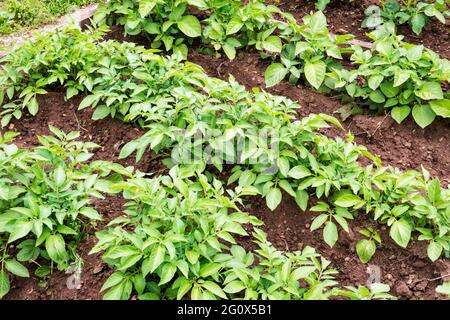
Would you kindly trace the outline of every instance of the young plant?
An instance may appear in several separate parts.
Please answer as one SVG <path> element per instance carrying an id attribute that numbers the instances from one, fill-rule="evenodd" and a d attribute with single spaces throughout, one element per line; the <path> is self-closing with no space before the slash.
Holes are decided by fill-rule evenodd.
<path id="1" fill-rule="evenodd" d="M 31 150 L 21 149 L 10 143 L 15 134 L 7 133 L 0 137 L 0 190 L 0 241 L 2 248 L 0 282 L 0 293 L 3 297 L 10 289 L 8 272 L 21 277 L 29 277 L 28 264 L 39 266 L 35 271 L 36 276 L 42 277 L 52 273 L 55 267 L 59 270 L 65 270 L 74 258 L 77 244 L 81 241 L 91 225 L 101 220 L 101 216 L 91 204 L 93 198 L 103 198 L 102 194 L 107 188 L 109 181 L 104 179 L 116 165 L 100 162 L 86 163 L 93 155 L 90 150 L 98 147 L 95 143 L 75 141 L 79 136 L 79 132 L 64 133 L 51 125 L 50 130 L 55 136 L 38 136 L 41 146 Z M 114 180 L 121 176 L 110 175 Z"/>
<path id="2" fill-rule="evenodd" d="M 323 236 L 324 240 L 330 247 L 334 246 L 339 237 L 336 221 L 348 234 L 349 228 L 347 221 L 353 219 L 352 215 L 346 208 L 338 206 L 332 209 L 328 204 L 323 202 L 319 202 L 309 210 L 316 212 L 325 212 L 316 217 L 311 223 L 310 230 L 313 231 L 321 227 L 325 224 L 325 226 L 323 229 Z"/>
<path id="3" fill-rule="evenodd" d="M 192 299 L 242 298 L 247 299 L 294 299 L 327 297 L 326 288 L 336 284 L 332 279 L 336 271 L 327 268 L 330 262 L 319 258 L 312 248 L 306 248 L 301 252 L 285 254 L 273 248 L 261 231 L 256 230 L 254 236 L 259 249 L 252 254 L 236 244 L 235 235 L 248 236 L 243 225 L 261 225 L 259 220 L 240 211 L 232 200 L 225 196 L 222 184 L 216 179 L 208 180 L 206 176 L 199 173 L 185 175 L 180 167 L 172 167 L 170 175 L 152 179 L 130 179 L 111 188 L 122 191 L 127 201 L 126 215 L 115 219 L 109 224 L 110 228 L 96 233 L 99 240 L 92 253 L 104 250 L 103 260 L 117 270 L 108 279 L 102 287 L 105 299 L 129 299 L 132 294 L 137 294 L 139 299 L 181 299 L 187 295 Z M 299 279 L 304 279 L 308 284 L 306 288 L 300 286 Z"/>
<path id="4" fill-rule="evenodd" d="M 401 1 L 394 0 L 390 0 L 386 2 L 382 1 L 381 4 L 381 8 L 375 5 L 370 6 L 365 12 L 366 18 L 361 27 L 374 28 L 386 22 L 392 22 L 398 25 L 409 24 L 411 28 L 416 35 L 420 34 L 430 18 L 435 18 L 440 22 L 444 24 L 446 23 L 446 17 L 450 17 L 450 12 L 447 7 L 447 4 L 445 0 L 422 1 L 414 0 Z"/>
<path id="5" fill-rule="evenodd" d="M 448 297 L 450 297 L 450 281 L 447 281 L 442 284 L 436 287 L 436 292 L 440 294 L 444 295 Z"/>

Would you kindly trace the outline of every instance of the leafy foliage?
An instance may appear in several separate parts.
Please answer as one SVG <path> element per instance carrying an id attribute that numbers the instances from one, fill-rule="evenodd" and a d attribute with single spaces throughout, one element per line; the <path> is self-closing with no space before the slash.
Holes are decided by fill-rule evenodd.
<path id="1" fill-rule="evenodd" d="M 392 109 L 391 115 L 398 123 L 402 122 L 410 113 L 418 125 L 423 128 L 432 123 L 436 116 L 448 117 L 449 105 L 448 93 L 444 93 L 441 87 L 441 83 L 450 81 L 450 61 L 440 59 L 437 54 L 420 46 L 412 45 L 402 42 L 402 36 L 396 36 L 393 24 L 387 24 L 368 35 L 375 41 L 373 49 L 365 51 L 356 46 L 350 60 L 360 67 L 349 72 L 342 70 L 335 70 L 335 79 L 346 79 L 345 91 L 348 95 L 356 99 L 368 100 L 368 106 L 372 109 Z"/>
<path id="2" fill-rule="evenodd" d="M 391 23 L 387 23 L 370 35 L 373 40 L 373 49 L 365 51 L 360 47 L 349 43 L 353 36 L 349 35 L 330 36 L 325 15 L 320 11 L 310 16 L 303 17 L 303 24 L 299 24 L 291 14 L 283 12 L 279 9 L 256 0 L 244 4 L 240 1 L 178 1 L 130 0 L 126 1 L 112 0 L 100 8 L 95 21 L 124 25 L 127 34 L 145 33 L 149 37 L 154 48 L 160 48 L 187 56 L 187 44 L 191 45 L 196 38 L 202 41 L 202 50 L 210 53 L 223 51 L 230 59 L 234 59 L 237 49 L 252 47 L 275 60 L 265 71 L 266 86 L 273 86 L 287 77 L 292 84 L 302 80 L 321 92 L 342 94 L 344 98 L 359 106 L 366 106 L 373 110 L 391 113 L 392 117 L 399 123 L 411 115 L 419 126 L 425 127 L 432 123 L 436 117 L 450 117 L 450 111 L 448 93 L 444 93 L 442 88 L 450 77 L 450 64 L 448 60 L 442 59 L 433 51 L 404 42 L 395 32 L 395 26 Z M 352 53 L 353 68 L 345 67 L 341 62 L 343 53 Z M 197 18 L 189 12 L 188 4 L 208 16 L 203 19 Z"/>
<path id="3" fill-rule="evenodd" d="M 42 277 L 51 273 L 54 265 L 60 270 L 65 270 L 76 256 L 75 251 L 77 245 L 87 231 L 89 225 L 101 220 L 101 215 L 91 206 L 92 198 L 101 198 L 111 181 L 104 178 L 116 180 L 121 176 L 110 175 L 112 168 L 127 174 L 125 168 L 102 161 L 86 163 L 92 156 L 91 150 L 99 146 L 74 140 L 79 136 L 79 132 L 64 133 L 54 127 L 49 127 L 55 136 L 38 137 L 41 145 L 32 150 L 22 149 L 11 143 L 16 134 L 8 132 L 0 137 L 0 244 L 2 254 L 0 258 L 1 269 L 0 274 L 0 298 L 8 292 L 10 287 L 8 273 L 21 277 L 29 277 L 28 267 L 24 263 L 37 264 L 36 275 Z"/>
<path id="4" fill-rule="evenodd" d="M 362 27 L 371 28 L 377 27 L 386 22 L 391 22 L 397 25 L 409 24 L 412 30 L 416 35 L 420 34 L 430 18 L 434 17 L 440 22 L 444 24 L 446 23 L 446 17 L 450 17 L 450 12 L 447 7 L 447 4 L 445 0 L 422 1 L 414 0 L 390 0 L 385 2 L 381 0 L 381 7 L 374 5 L 372 5 L 365 10 L 366 18 L 363 22 Z"/>
<path id="5" fill-rule="evenodd" d="M 206 169 L 206 164 L 213 164 L 220 172 L 227 161 L 234 163 L 229 183 L 238 182 L 239 193 L 245 192 L 249 195 L 259 194 L 264 197 L 269 208 L 274 210 L 282 200 L 282 190 L 294 197 L 301 209 L 306 210 L 311 197 L 326 200 L 326 211 L 331 220 L 324 227 L 324 236 L 330 247 L 337 241 L 337 224 L 347 230 L 347 220 L 361 212 L 372 213 L 375 219 L 390 226 L 390 236 L 402 247 L 407 247 L 415 232 L 421 232 L 419 239 L 429 241 L 429 258 L 436 259 L 449 249 L 449 189 L 441 188 L 439 180 L 430 178 L 427 170 L 403 172 L 395 168 L 382 166 L 380 160 L 364 148 L 353 143 L 353 137 L 330 139 L 316 131 L 331 125 L 340 125 L 335 118 L 325 115 L 312 115 L 295 121 L 295 109 L 300 107 L 291 100 L 255 90 L 251 93 L 231 79 L 227 82 L 209 77 L 197 65 L 179 62 L 175 57 L 164 58 L 133 44 L 97 41 L 74 29 L 43 38 L 34 45 L 28 45 L 11 55 L 4 67 L 8 71 L 21 61 L 27 61 L 21 77 L 8 77 L 8 86 L 16 88 L 35 87 L 39 84 L 47 85 L 59 80 L 66 86 L 68 97 L 83 91 L 89 93 L 81 103 L 80 108 L 92 106 L 95 110 L 93 117 L 97 119 L 113 115 L 127 121 L 133 121 L 148 130 L 143 136 L 126 144 L 120 153 L 123 158 L 136 152 L 138 161 L 148 146 L 157 152 L 172 151 L 172 166 L 180 162 L 185 171 L 193 171 L 192 163 Z M 187 166 L 183 154 L 195 147 L 209 152 L 200 154 L 199 158 L 189 160 Z M 366 156 L 372 164 L 362 168 L 357 161 Z M 62 67 L 73 54 L 76 58 L 69 65 L 69 71 Z M 198 132 L 205 139 L 191 140 Z M 272 140 L 278 148 L 273 149 L 267 140 Z M 233 145 L 246 146 L 241 150 L 233 149 Z M 260 132 L 265 133 L 265 139 L 260 139 Z M 68 46 L 61 44 L 70 43 L 77 45 Z"/>

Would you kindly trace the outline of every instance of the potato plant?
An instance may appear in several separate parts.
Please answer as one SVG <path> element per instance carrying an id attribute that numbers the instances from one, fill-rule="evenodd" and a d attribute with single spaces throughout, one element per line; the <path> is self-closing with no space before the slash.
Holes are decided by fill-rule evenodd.
<path id="1" fill-rule="evenodd" d="M 261 221 L 239 210 L 236 202 L 241 195 L 229 192 L 233 199 L 226 195 L 222 184 L 214 178 L 210 179 L 198 172 L 185 173 L 178 167 L 173 167 L 168 177 L 131 179 L 110 187 L 115 190 L 121 190 L 127 201 L 125 215 L 110 222 L 109 228 L 97 233 L 98 241 L 92 252 L 105 251 L 102 259 L 116 270 L 105 282 L 102 288 L 105 299 L 128 299 L 135 294 L 140 300 L 169 299 L 235 299 L 257 300 L 274 299 L 324 299 L 336 295 L 353 298 L 356 288 L 330 289 L 338 284 L 333 277 L 337 272 L 329 267 L 330 262 L 321 257 L 309 246 L 300 251 L 285 253 L 277 250 L 270 244 L 261 230 L 255 229 L 251 236 L 258 249 L 251 252 L 236 244 L 235 235 L 249 237 L 245 227 L 261 225 Z M 391 299 L 383 286 L 383 290 L 373 290 L 372 298 Z M 366 287 L 359 287 L 360 293 L 371 292 Z M 368 298 L 362 294 L 356 298 Z"/>
<path id="2" fill-rule="evenodd" d="M 423 128 L 431 124 L 438 115 L 446 118 L 450 116 L 450 101 L 448 97 L 448 93 L 444 93 L 441 83 L 449 82 L 450 76 L 450 64 L 448 60 L 443 60 L 434 52 L 421 46 L 413 45 L 402 42 L 402 36 L 396 36 L 394 26 L 387 23 L 369 35 L 374 41 L 374 49 L 365 51 L 356 46 L 350 60 L 360 67 L 349 72 L 345 70 L 335 70 L 335 78 L 339 81 L 345 79 L 345 90 L 348 95 L 358 100 L 366 100 L 370 109 L 391 110 L 391 115 L 399 124 L 411 114 L 417 124 Z"/>
<path id="3" fill-rule="evenodd" d="M 55 136 L 39 136 L 41 145 L 31 150 L 18 148 L 12 141 L 16 134 L 8 132 L 0 136 L 0 244 L 1 248 L 0 265 L 0 298 L 9 292 L 10 284 L 10 276 L 29 277 L 31 269 L 38 277 L 44 277 L 52 273 L 54 269 L 65 270 L 75 258 L 77 245 L 89 230 L 90 226 L 101 220 L 101 216 L 92 205 L 92 198 L 102 198 L 110 182 L 120 177 L 110 173 L 113 168 L 126 174 L 126 170 L 106 162 L 87 162 L 93 155 L 91 150 L 98 147 L 95 143 L 75 141 L 79 137 L 79 132 L 64 133 L 54 127 L 49 128 Z"/>

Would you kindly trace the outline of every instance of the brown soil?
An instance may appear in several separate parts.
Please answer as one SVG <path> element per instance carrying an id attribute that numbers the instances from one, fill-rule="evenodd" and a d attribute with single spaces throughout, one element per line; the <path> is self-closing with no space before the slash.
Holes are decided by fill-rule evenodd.
<path id="1" fill-rule="evenodd" d="M 329 29 L 334 33 L 338 34 L 347 33 L 355 35 L 357 39 L 365 41 L 371 41 L 365 34 L 371 32 L 371 29 L 367 29 L 361 28 L 361 22 L 365 19 L 364 10 L 369 6 L 373 4 L 379 4 L 379 0 L 347 1 L 343 1 L 333 0 L 327 7 L 324 12 L 327 18 Z M 450 34 L 448 30 L 448 26 L 441 23 L 436 19 L 432 17 L 424 28 L 420 36 L 416 36 L 408 25 L 401 25 L 397 33 L 404 35 L 406 41 L 417 44 L 422 44 L 426 47 L 435 51 L 445 58 L 450 58 L 450 48 L 449 44 L 450 38 Z M 315 1 L 307 0 L 296 0 L 280 1 L 268 0 L 267 3 L 276 5 L 285 11 L 293 14 L 300 22 L 302 17 L 315 11 Z"/>

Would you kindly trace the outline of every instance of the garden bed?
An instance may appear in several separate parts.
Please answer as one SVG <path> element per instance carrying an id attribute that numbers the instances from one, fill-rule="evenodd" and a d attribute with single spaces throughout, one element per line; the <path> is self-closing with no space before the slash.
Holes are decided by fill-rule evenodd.
<path id="1" fill-rule="evenodd" d="M 355 252 L 355 243 L 362 238 L 357 230 L 377 225 L 368 215 L 362 214 L 350 223 L 350 233 L 340 232 L 339 242 L 332 249 L 324 242 L 319 231 L 312 232 L 308 229 L 314 217 L 309 211 L 302 212 L 291 197 L 284 193 L 282 204 L 274 211 L 270 211 L 264 200 L 257 197 L 247 199 L 246 211 L 265 222 L 263 229 L 277 249 L 285 251 L 295 251 L 309 244 L 330 261 L 339 272 L 336 279 L 341 285 L 365 285 L 379 266 L 381 273 L 381 282 L 388 284 L 400 299 L 444 299 L 434 290 L 450 274 L 450 264 L 447 258 L 432 262 L 427 258 L 426 243 L 418 241 L 410 244 L 407 249 L 402 249 L 390 238 L 388 229 L 384 226 L 378 227 L 383 242 L 369 264 L 362 264 Z M 420 170 L 423 165 L 432 175 L 439 178 L 445 187 L 450 181 L 450 119 L 437 119 L 427 129 L 421 129 L 411 118 L 399 125 L 391 117 L 366 113 L 351 118 L 343 122 L 344 129 L 354 134 L 356 142 L 367 147 L 369 151 L 379 156 L 385 165 L 392 165 L 405 170 L 412 169 Z M 159 156 L 150 151 L 146 152 L 140 162 L 136 164 L 133 157 L 118 161 L 119 152 L 125 143 L 142 135 L 143 131 L 121 121 L 109 119 L 96 121 L 91 120 L 92 110 L 76 111 L 82 96 L 65 101 L 63 90 L 56 89 L 48 94 L 39 97 L 40 112 L 34 117 L 25 117 L 18 121 L 12 121 L 8 128 L 22 133 L 15 141 L 21 147 L 30 147 L 38 145 L 37 135 L 49 134 L 48 125 L 53 125 L 66 132 L 80 131 L 83 141 L 93 141 L 103 147 L 95 153 L 95 159 L 109 160 L 132 166 L 156 176 L 167 173 Z M 40 288 L 37 278 L 33 276 L 28 279 L 14 279 L 11 291 L 5 298 L 41 300 L 54 299 L 101 299 L 102 295 L 99 290 L 112 271 L 101 259 L 101 254 L 88 255 L 96 241 L 94 234 L 95 230 L 91 230 L 86 240 L 80 245 L 78 252 L 84 261 L 80 289 L 68 289 L 66 283 L 70 274 L 58 271 L 49 278 L 44 288 Z M 248 89 L 255 87 L 265 88 L 264 72 L 268 65 L 256 52 L 239 52 L 234 60 L 211 57 L 190 49 L 188 59 L 204 68 L 208 75 L 226 80 L 231 75 Z M 285 81 L 266 90 L 273 94 L 285 96 L 299 103 L 303 107 L 297 111 L 299 118 L 315 113 L 323 113 L 335 116 L 341 105 L 337 97 L 323 95 L 304 85 L 294 86 Z M 358 4 L 343 5 L 331 3 L 326 12 L 333 33 L 353 33 L 360 40 L 365 40 L 364 31 L 359 28 L 365 6 Z M 421 43 L 448 58 L 450 54 L 450 46 L 444 26 L 431 22 L 422 33 L 421 37 L 417 37 L 405 29 L 406 39 L 414 43 Z M 95 202 L 96 209 L 106 218 L 99 227 L 121 214 L 124 201 L 121 197 L 108 197 Z M 302 1 L 283 1 L 280 7 L 300 17 L 314 9 L 314 3 Z M 106 38 L 135 42 L 146 45 L 146 39 L 141 37 L 124 37 L 122 28 L 114 27 Z M 329 137 L 345 136 L 345 131 L 335 128 L 322 130 Z M 253 244 L 241 239 L 239 243 L 250 250 Z M 225 181 L 229 174 L 225 173 L 221 177 Z"/>

